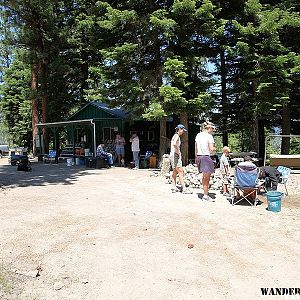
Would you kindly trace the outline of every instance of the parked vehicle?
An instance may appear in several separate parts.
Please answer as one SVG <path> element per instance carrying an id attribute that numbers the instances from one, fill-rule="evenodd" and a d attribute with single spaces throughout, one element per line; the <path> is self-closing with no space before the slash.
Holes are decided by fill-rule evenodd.
<path id="1" fill-rule="evenodd" d="M 9 149 L 8 162 L 12 165 L 14 166 L 18 164 L 17 163 L 26 158 L 28 159 L 27 152 L 27 148 L 21 147 L 17 147 L 19 148 L 15 148 Z"/>
<path id="2" fill-rule="evenodd" d="M 9 153 L 9 146 L 7 145 L 0 145 L 0 155 L 3 156 L 7 156 Z"/>

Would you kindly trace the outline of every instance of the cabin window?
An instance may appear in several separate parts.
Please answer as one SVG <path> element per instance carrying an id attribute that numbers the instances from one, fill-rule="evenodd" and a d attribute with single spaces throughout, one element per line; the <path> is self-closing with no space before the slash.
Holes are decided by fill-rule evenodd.
<path id="1" fill-rule="evenodd" d="M 151 131 L 144 130 L 146 131 L 130 131 L 130 135 L 132 135 L 133 132 L 136 132 L 138 136 L 140 141 L 154 141 L 155 136 L 154 131 L 150 130 Z"/>
<path id="2" fill-rule="evenodd" d="M 114 128 L 108 127 L 104 127 L 103 130 L 103 141 L 105 142 L 113 140 L 115 137 L 115 133 Z"/>

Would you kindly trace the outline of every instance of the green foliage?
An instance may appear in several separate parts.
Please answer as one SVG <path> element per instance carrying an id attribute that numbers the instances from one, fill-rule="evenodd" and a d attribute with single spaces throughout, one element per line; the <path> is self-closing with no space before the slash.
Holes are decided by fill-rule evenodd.
<path id="1" fill-rule="evenodd" d="M 183 16 L 182 15 L 190 17 L 195 10 L 196 5 L 196 1 L 186 0 L 175 0 L 172 8 L 172 12 L 175 14 L 179 15 Z"/>
<path id="2" fill-rule="evenodd" d="M 293 138 L 295 139 L 291 139 L 290 153 L 289 151 L 290 154 L 295 154 L 299 155 L 300 153 L 300 138 Z"/>
<path id="3" fill-rule="evenodd" d="M 168 19 L 168 14 L 166 10 L 165 10 L 159 9 L 161 10 L 154 11 L 150 16 L 150 22 L 156 30 L 160 31 L 166 38 L 170 38 L 174 33 L 174 29 L 176 25 L 176 23 L 173 19 L 169 18 Z"/>
<path id="4" fill-rule="evenodd" d="M 282 137 L 280 136 L 269 136 L 267 142 L 267 147 L 266 151 L 267 157 L 268 159 L 270 154 L 279 154 L 281 153 L 281 149 Z M 292 155 L 299 155 L 300 153 L 300 137 L 291 135 L 290 139 L 290 149 L 289 154 Z"/>
<path id="5" fill-rule="evenodd" d="M 107 64 L 111 63 L 112 64 L 121 57 L 122 57 L 123 61 L 132 61 L 134 58 L 135 51 L 138 47 L 138 45 L 137 44 L 129 43 L 125 43 L 123 44 L 115 47 L 110 50 L 112 51 L 106 50 L 100 50 L 100 54 L 102 54 L 105 59 Z"/>
<path id="6" fill-rule="evenodd" d="M 164 1 L 109 1 L 85 0 L 71 1 L 67 0 L 25 1 L 4 1 L 1 16 L 0 74 L 4 81 L 1 90 L 1 105 L 5 121 L 15 141 L 30 144 L 31 120 L 30 67 L 45 64 L 47 70 L 44 78 L 38 70 L 38 90 L 36 95 L 40 105 L 42 93 L 46 94 L 48 111 L 48 121 L 63 120 L 72 111 L 89 101 L 104 101 L 117 106 L 122 106 L 147 119 L 159 119 L 171 114 L 186 113 L 197 118 L 213 116 L 225 131 L 227 123 L 233 124 L 228 131 L 241 130 L 240 136 L 233 138 L 235 147 L 252 148 L 248 137 L 252 135 L 249 125 L 253 120 L 264 119 L 267 126 L 278 123 L 278 115 L 282 114 L 282 105 L 295 105 L 298 99 L 300 64 L 300 24 L 299 7 L 295 1 L 261 1 L 257 0 L 239 1 L 186 0 Z M 12 56 L 13 48 L 26 48 L 26 55 Z M 213 61 L 213 66 L 206 64 Z M 291 112 L 296 116 L 296 110 Z"/>
<path id="7" fill-rule="evenodd" d="M 164 100 L 164 104 L 166 107 L 168 111 L 172 111 L 176 113 L 179 113 L 180 111 L 184 111 L 186 106 L 188 102 L 187 101 L 183 96 L 183 92 L 179 89 L 177 87 L 167 86 L 162 86 L 160 89 L 160 94 L 163 98 Z"/>
<path id="8" fill-rule="evenodd" d="M 189 92 L 188 88 L 192 85 L 192 81 L 188 81 L 190 78 L 187 72 L 188 70 L 183 61 L 176 58 L 168 58 L 165 63 L 165 72 L 166 84 L 160 87 L 160 95 L 164 101 L 163 104 L 164 109 L 169 113 L 176 113 L 187 112 L 190 116 L 195 116 L 201 112 L 205 111 L 212 107 L 212 99 L 210 94 L 206 92 L 200 92 L 196 93 L 194 99 L 187 93 Z M 194 63 L 202 63 L 196 59 L 195 59 Z"/>
<path id="9" fill-rule="evenodd" d="M 262 6 L 262 5 L 259 0 L 247 0 L 245 4 L 245 11 L 246 15 L 255 16 L 256 16 L 261 12 Z"/>
<path id="10" fill-rule="evenodd" d="M 3 296 L 5 295 L 9 296 L 12 291 L 14 287 L 12 283 L 12 279 L 10 277 L 12 276 L 9 276 L 8 272 L 1 267 L 0 272 L 0 285 L 1 295 L 3 291 Z"/>
<path id="11" fill-rule="evenodd" d="M 107 19 L 102 21 L 99 21 L 98 24 L 101 27 L 105 29 L 112 30 L 116 30 L 125 29 L 127 25 L 136 20 L 136 14 L 134 11 L 126 10 L 120 11 L 122 10 L 111 8 L 113 7 L 107 6 L 107 11 L 106 15 Z"/>
<path id="12" fill-rule="evenodd" d="M 155 102 L 150 104 L 143 115 L 142 114 L 143 118 L 144 118 L 148 120 L 158 120 L 162 119 L 162 118 L 167 116 L 164 110 L 162 105 L 159 103 Z"/>
<path id="13" fill-rule="evenodd" d="M 29 146 L 30 141 L 31 123 L 31 112 L 30 83 L 30 66 L 23 63 L 20 59 L 24 53 L 16 53 L 16 57 L 11 65 L 5 69 L 4 82 L 0 87 L 2 97 L 1 102 L 1 112 L 2 110 L 4 124 L 6 124 L 10 134 L 13 138 L 12 143 L 19 145 Z"/>
<path id="14" fill-rule="evenodd" d="M 187 107 L 190 114 L 190 115 L 194 116 L 199 114 L 204 113 L 208 111 L 214 107 L 214 104 L 213 99 L 211 94 L 207 92 L 202 92 L 204 93 L 197 94 L 199 95 L 195 98 L 189 100 Z"/>
<path id="15" fill-rule="evenodd" d="M 210 0 L 204 0 L 202 4 L 195 12 L 195 18 L 204 21 L 210 21 L 214 19 L 214 16 L 216 12 L 217 12 L 216 7 Z"/>
<path id="16" fill-rule="evenodd" d="M 169 83 L 170 82 L 171 84 L 171 82 L 184 86 L 186 85 L 185 79 L 189 76 L 188 75 L 185 71 L 186 69 L 184 65 L 184 62 L 176 58 L 174 59 L 168 58 L 165 63 L 165 71 L 167 75 Z"/>
<path id="17" fill-rule="evenodd" d="M 228 70 L 228 74 L 236 74 L 229 80 L 233 84 L 232 97 L 234 105 L 233 114 L 238 116 L 232 120 L 240 125 L 236 124 L 237 127 L 244 128 L 243 124 L 258 118 L 271 120 L 275 116 L 274 112 L 280 112 L 283 105 L 291 101 L 291 93 L 295 78 L 292 71 L 297 67 L 297 55 L 291 48 L 284 38 L 282 34 L 288 30 L 295 30 L 300 28 L 298 24 L 299 18 L 299 14 L 289 11 L 282 6 L 270 5 L 262 5 L 260 1 L 256 0 L 251 0 L 246 2 L 244 10 L 240 12 L 240 16 L 231 21 L 233 26 L 228 28 L 236 37 L 236 42 L 232 44 L 230 55 L 233 59 L 232 70 Z"/>

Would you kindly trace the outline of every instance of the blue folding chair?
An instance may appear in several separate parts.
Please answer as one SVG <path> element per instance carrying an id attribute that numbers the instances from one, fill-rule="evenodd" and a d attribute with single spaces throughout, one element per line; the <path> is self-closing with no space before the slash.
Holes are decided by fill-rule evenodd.
<path id="1" fill-rule="evenodd" d="M 45 154 L 43 159 L 45 163 L 57 162 L 56 161 L 57 151 L 55 150 L 49 150 L 49 152 L 46 156 Z"/>
<path id="2" fill-rule="evenodd" d="M 288 193 L 287 186 L 286 186 L 289 176 L 291 172 L 291 169 L 283 166 L 278 166 L 277 169 L 281 174 L 279 184 L 283 184 L 285 188 L 286 192 L 286 195 L 288 195 Z"/>
<path id="3" fill-rule="evenodd" d="M 233 181 L 231 185 L 231 205 L 235 205 L 243 200 L 247 201 L 251 206 L 256 206 L 257 202 L 257 195 L 258 191 L 263 187 L 264 181 L 260 181 L 258 177 L 259 177 L 259 169 L 256 167 L 242 165 L 244 166 L 236 166 L 235 173 Z M 254 202 L 252 203 L 249 198 L 254 194 Z M 236 199 L 238 194 L 241 197 L 238 199 Z"/>

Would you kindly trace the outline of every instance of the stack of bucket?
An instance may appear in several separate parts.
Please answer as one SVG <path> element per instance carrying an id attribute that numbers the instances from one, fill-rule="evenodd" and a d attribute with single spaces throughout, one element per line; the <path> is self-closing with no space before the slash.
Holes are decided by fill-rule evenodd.
<path id="1" fill-rule="evenodd" d="M 282 193 L 277 191 L 269 191 L 267 192 L 268 210 L 271 211 L 275 212 L 279 212 L 281 211 L 281 207 Z"/>

